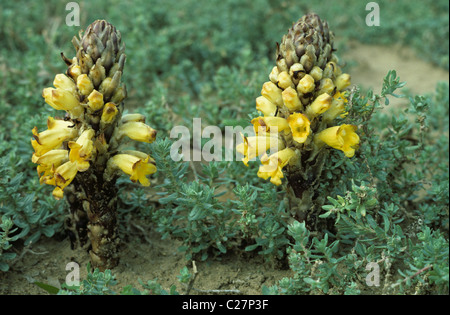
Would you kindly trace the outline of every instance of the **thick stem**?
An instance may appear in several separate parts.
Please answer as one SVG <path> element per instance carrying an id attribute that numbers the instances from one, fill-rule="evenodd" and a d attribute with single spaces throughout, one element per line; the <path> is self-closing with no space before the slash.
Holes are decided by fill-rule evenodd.
<path id="1" fill-rule="evenodd" d="M 291 166 L 288 170 L 287 176 L 288 182 L 288 194 L 291 215 L 297 220 L 301 222 L 305 222 L 311 231 L 318 231 L 319 227 L 318 215 L 320 214 L 324 200 L 323 192 L 319 192 L 319 187 L 323 166 L 327 157 L 327 151 L 323 151 L 317 156 L 315 156 L 314 160 L 310 162 L 308 160 L 295 166 Z"/>
<path id="2" fill-rule="evenodd" d="M 77 218 L 74 213 L 84 213 L 85 221 L 77 223 L 80 225 L 84 222 L 84 237 L 86 233 L 89 238 L 91 247 L 90 254 L 92 268 L 98 268 L 102 271 L 113 268 L 118 265 L 119 260 L 118 253 L 119 240 L 116 214 L 117 210 L 117 189 L 115 185 L 115 180 L 103 181 L 103 172 L 97 172 L 89 170 L 84 173 L 79 173 L 73 187 L 74 193 L 70 194 L 67 198 L 71 207 L 72 217 Z M 77 230 L 79 239 L 83 237 Z"/>

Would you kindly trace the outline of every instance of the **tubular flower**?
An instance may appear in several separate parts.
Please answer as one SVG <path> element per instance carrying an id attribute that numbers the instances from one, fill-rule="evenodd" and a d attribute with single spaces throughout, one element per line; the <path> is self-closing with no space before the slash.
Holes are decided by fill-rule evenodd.
<path id="1" fill-rule="evenodd" d="M 151 143 L 155 140 L 157 132 L 149 126 L 141 122 L 135 122 L 131 121 L 133 122 L 128 122 L 120 126 L 118 130 L 119 138 L 120 138 L 124 135 L 134 140 L 144 142 Z"/>
<path id="2" fill-rule="evenodd" d="M 255 118 L 250 122 L 254 125 L 255 134 L 266 133 L 272 132 L 271 131 L 271 130 L 275 130 L 276 132 L 287 131 L 289 130 L 289 126 L 286 120 L 286 119 L 279 117 L 274 117 L 270 116 L 268 117 L 259 117 Z"/>
<path id="3" fill-rule="evenodd" d="M 279 141 L 286 150 L 297 157 L 289 162 L 289 167 L 284 170 L 280 167 L 275 174 L 271 176 L 265 171 L 270 163 L 270 158 L 266 156 L 261 159 L 262 165 L 258 176 L 265 178 L 272 177 L 272 183 L 279 184 L 284 172 L 296 196 L 302 196 L 306 186 L 313 190 L 313 185 L 302 184 L 302 180 L 319 179 L 325 159 L 324 151 L 317 150 L 318 146 L 317 141 L 308 141 L 322 138 L 326 134 L 325 130 L 335 127 L 340 130 L 340 137 L 335 137 L 343 140 L 343 145 L 333 144 L 332 147 L 346 152 L 346 156 L 353 156 L 359 139 L 354 129 L 351 133 L 347 127 L 336 126 L 336 118 L 345 115 L 345 90 L 350 84 L 350 75 L 342 72 L 334 45 L 334 34 L 330 30 L 327 22 L 320 19 L 317 14 L 312 13 L 304 16 L 294 23 L 277 46 L 275 65 L 269 75 L 269 81 L 263 84 L 260 96 L 256 98 L 256 109 L 262 113 L 264 117 L 257 117 L 251 121 L 256 132 L 260 135 L 277 127 Z M 247 139 L 244 144 L 239 144 L 236 151 L 245 152 L 243 161 L 246 165 L 249 159 L 264 151 L 265 147 L 256 149 L 250 146 Z M 310 191 L 309 196 L 315 195 Z"/>
<path id="4" fill-rule="evenodd" d="M 60 120 L 56 120 L 50 117 L 49 116 L 47 124 L 49 129 L 39 133 L 36 126 L 32 131 L 34 140 L 31 140 L 31 144 L 35 151 L 35 155 L 39 157 L 53 149 L 58 148 L 62 145 L 63 142 L 74 138 L 77 134 L 77 129 L 74 127 L 72 122 L 68 122 Z"/>
<path id="5" fill-rule="evenodd" d="M 294 113 L 288 117 L 287 121 L 290 127 L 294 141 L 298 142 L 299 143 L 304 143 L 308 137 L 310 133 L 310 122 L 306 116 L 300 113 Z"/>
<path id="6" fill-rule="evenodd" d="M 266 136 L 268 135 L 262 136 L 246 137 L 241 134 L 242 138 L 243 138 L 243 142 L 237 146 L 237 152 L 245 156 L 242 160 L 246 166 L 248 166 L 248 162 L 258 156 L 264 153 L 270 149 L 276 149 L 278 150 L 284 147 L 281 141 L 276 137 Z"/>
<path id="7" fill-rule="evenodd" d="M 269 156 L 265 154 L 261 157 L 261 161 L 262 165 L 260 166 L 258 171 L 257 176 L 266 180 L 271 177 L 270 182 L 277 186 L 281 185 L 281 178 L 283 178 L 283 174 L 282 170 L 285 165 L 295 156 L 295 152 L 291 148 L 287 148 Z"/>
<path id="8" fill-rule="evenodd" d="M 42 95 L 48 105 L 57 110 L 66 111 L 64 120 L 48 118 L 48 130 L 39 133 L 37 127 L 33 127 L 31 143 L 34 150 L 31 161 L 37 164 L 37 170 L 41 183 L 56 186 L 52 195 L 57 199 L 62 199 L 65 193 L 70 206 L 71 215 L 69 228 L 76 234 L 81 245 L 87 240 L 91 242 L 91 264 L 103 271 L 118 264 L 118 240 L 116 212 L 117 206 L 117 191 L 116 182 L 121 170 L 129 174 L 132 181 L 138 181 L 146 187 L 150 184 L 147 175 L 153 174 L 157 170 L 153 160 L 148 154 L 118 154 L 124 145 L 129 145 L 130 139 L 150 143 L 155 140 L 156 131 L 145 123 L 145 116 L 138 114 L 122 115 L 127 94 L 125 85 L 121 81 L 126 58 L 120 32 L 112 25 L 104 20 L 96 20 L 71 40 L 76 52 L 74 58 L 61 57 L 69 69 L 63 74 L 57 74 L 53 82 L 54 87 L 43 88 Z"/>
<path id="9" fill-rule="evenodd" d="M 72 113 L 77 116 L 81 114 L 82 110 L 83 110 L 78 99 L 74 94 L 67 90 L 50 88 L 45 88 L 42 94 L 47 104 L 48 104 L 55 109 L 60 110 L 64 110 Z"/>
<path id="10" fill-rule="evenodd" d="M 353 125 L 343 124 L 345 125 L 331 127 L 324 130 L 319 133 L 315 136 L 315 142 L 319 144 L 324 143 L 336 149 L 343 151 L 347 157 L 353 157 L 355 153 L 356 148 L 358 147 L 360 138 L 356 132 L 357 127 Z"/>
<path id="11" fill-rule="evenodd" d="M 134 182 L 138 181 L 144 186 L 149 186 L 150 182 L 146 176 L 152 174 L 156 172 L 156 167 L 152 159 L 151 161 L 149 155 L 145 159 L 129 154 L 117 154 L 110 159 L 109 162 L 111 165 L 119 168 L 126 174 L 130 175 L 130 180 Z"/>
<path id="12" fill-rule="evenodd" d="M 256 99 L 256 109 L 263 113 L 266 116 L 274 116 L 277 110 L 277 106 L 264 96 L 261 96 Z"/>
<path id="13" fill-rule="evenodd" d="M 52 150 L 46 153 L 39 157 L 33 154 L 32 161 L 38 164 L 37 171 L 40 178 L 40 182 L 41 184 L 49 178 L 53 178 L 55 169 L 57 167 L 68 160 L 68 150 L 59 149 L 57 150 Z M 42 175 L 40 174 L 45 173 Z"/>

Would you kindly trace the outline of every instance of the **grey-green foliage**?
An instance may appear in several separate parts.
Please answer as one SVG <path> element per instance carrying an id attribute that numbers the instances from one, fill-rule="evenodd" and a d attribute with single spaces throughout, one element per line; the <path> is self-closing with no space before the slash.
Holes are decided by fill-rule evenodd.
<path id="1" fill-rule="evenodd" d="M 0 220 L 0 271 L 5 272 L 9 270 L 9 266 L 8 262 L 16 257 L 16 253 L 12 252 L 5 252 L 13 246 L 10 242 L 16 241 L 17 237 L 15 236 L 10 238 L 9 234 L 14 233 L 18 228 L 13 228 L 14 224 L 12 220 L 8 216 L 3 216 Z"/>
<path id="2" fill-rule="evenodd" d="M 142 289 L 135 288 L 133 285 L 124 285 L 120 291 L 115 290 L 118 284 L 116 277 L 110 269 L 108 269 L 102 272 L 97 268 L 92 271 L 90 266 L 88 263 L 87 270 L 87 275 L 85 280 L 84 278 L 79 286 L 68 287 L 66 284 L 63 284 L 61 289 L 45 284 L 40 283 L 37 285 L 52 294 L 65 295 L 180 295 L 175 284 L 170 286 L 169 290 L 164 289 L 157 279 L 148 280 L 146 283 L 140 279 L 137 280 L 142 287 Z M 188 284 L 192 277 L 192 276 L 187 267 L 180 269 L 180 273 L 177 277 L 179 283 L 185 286 Z"/>
<path id="3" fill-rule="evenodd" d="M 212 162 L 203 166 L 194 179 L 188 178 L 187 173 L 189 166 L 188 162 L 175 162 L 170 158 L 171 140 L 157 140 L 151 147 L 163 183 L 158 186 L 159 203 L 162 205 L 152 213 L 152 218 L 157 226 L 156 230 L 165 238 L 173 238 L 180 239 L 183 243 L 179 250 L 186 252 L 188 260 L 194 255 L 204 261 L 210 255 L 215 256 L 226 253 L 230 248 L 249 252 L 256 251 L 268 260 L 283 258 L 287 241 L 285 233 L 288 216 L 286 206 L 282 199 L 282 195 L 269 184 L 252 185 L 252 179 L 256 178 L 254 170 L 243 178 L 241 177 L 249 171 L 243 164 L 234 162 Z M 227 192 L 227 199 L 220 198 Z M 239 181 L 249 181 L 244 185 Z M 234 190 L 230 191 L 230 186 L 235 186 Z M 239 172 L 234 168 L 240 168 Z"/>
<path id="4" fill-rule="evenodd" d="M 90 271 L 90 267 L 88 264 L 88 273 L 86 279 L 84 279 L 79 287 L 62 289 L 58 291 L 58 295 L 109 295 L 116 293 L 110 288 L 116 285 L 117 281 L 111 270 L 108 269 L 102 272 L 97 268 L 92 272 Z"/>
<path id="5" fill-rule="evenodd" d="M 51 219 L 61 213 L 61 203 L 58 203 L 48 194 L 42 196 L 38 199 L 35 192 L 31 192 L 26 193 L 27 189 L 26 177 L 25 173 L 13 174 L 9 165 L 9 159 L 12 157 L 4 157 L 0 159 L 0 214 L 8 216 L 19 230 L 15 237 L 17 239 L 24 239 L 24 244 L 27 245 L 37 242 L 42 234 L 50 238 L 61 228 L 62 222 L 59 220 L 54 221 Z"/>

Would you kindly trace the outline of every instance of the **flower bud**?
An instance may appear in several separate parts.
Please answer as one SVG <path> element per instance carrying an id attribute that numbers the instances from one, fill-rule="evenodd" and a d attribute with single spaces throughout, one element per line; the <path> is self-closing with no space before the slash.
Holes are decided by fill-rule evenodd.
<path id="1" fill-rule="evenodd" d="M 302 109 L 304 107 L 303 106 L 295 89 L 289 87 L 282 92 L 282 97 L 284 105 L 288 108 L 290 112 L 294 112 Z"/>
<path id="2" fill-rule="evenodd" d="M 306 94 L 311 92 L 313 91 L 315 87 L 315 83 L 314 79 L 311 75 L 307 74 L 299 81 L 299 83 L 297 87 L 297 91 L 302 94 Z"/>
<path id="3" fill-rule="evenodd" d="M 273 103 L 278 106 L 282 106 L 283 105 L 282 98 L 282 90 L 277 87 L 274 83 L 269 81 L 263 84 L 263 89 L 262 87 L 261 95 L 266 97 L 267 99 Z"/>
<path id="4" fill-rule="evenodd" d="M 155 140 L 157 131 L 145 124 L 141 122 L 129 122 L 120 126 L 119 131 L 120 138 L 124 135 L 136 141 L 151 143 Z"/>
<path id="5" fill-rule="evenodd" d="M 93 91 L 94 87 L 92 82 L 89 78 L 87 74 L 82 74 L 77 77 L 77 86 L 82 95 L 88 95 Z"/>
<path id="6" fill-rule="evenodd" d="M 256 109 L 264 114 L 264 116 L 274 116 L 277 110 L 277 106 L 270 101 L 270 100 L 263 96 L 261 96 L 256 99 Z"/>

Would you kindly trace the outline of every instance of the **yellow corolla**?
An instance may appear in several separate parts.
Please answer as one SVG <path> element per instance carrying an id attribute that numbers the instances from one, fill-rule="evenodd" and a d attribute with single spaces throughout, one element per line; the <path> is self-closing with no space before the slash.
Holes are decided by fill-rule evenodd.
<path id="1" fill-rule="evenodd" d="M 94 147 L 92 139 L 96 132 L 92 129 L 86 129 L 79 137 L 76 142 L 70 141 L 68 145 L 70 149 L 69 158 L 71 162 L 76 162 L 77 170 L 81 172 L 85 171 L 90 167 L 89 160 L 91 159 Z"/>
<path id="2" fill-rule="evenodd" d="M 270 116 L 268 117 L 259 117 L 252 119 L 251 123 L 253 124 L 255 132 L 255 134 L 274 133 L 274 136 L 276 136 L 276 133 L 289 130 L 289 126 L 286 119 L 285 119 L 281 117 L 276 117 Z"/>
<path id="3" fill-rule="evenodd" d="M 61 146 L 64 141 L 71 140 L 77 136 L 77 130 L 72 122 L 62 120 L 58 120 L 51 117 L 49 117 L 47 121 L 48 130 L 39 133 L 36 126 L 32 130 L 34 140 L 31 140 L 31 144 L 35 151 L 35 155 L 39 157 L 48 152 Z"/>
<path id="4" fill-rule="evenodd" d="M 110 158 L 109 162 L 114 166 L 120 168 L 125 174 L 130 175 L 130 180 L 134 182 L 138 181 L 144 186 L 149 186 L 151 181 L 145 176 L 155 173 L 157 170 L 153 160 L 148 156 L 144 159 L 130 154 L 118 154 Z"/>
<path id="5" fill-rule="evenodd" d="M 57 150 L 52 150 L 46 153 L 39 157 L 33 154 L 32 159 L 33 162 L 39 164 L 37 167 L 37 171 L 40 178 L 41 185 L 45 180 L 46 182 L 49 178 L 53 178 L 55 169 L 59 166 L 64 162 L 68 161 L 68 150 L 59 149 Z"/>
<path id="6" fill-rule="evenodd" d="M 288 118 L 287 121 L 290 127 L 290 129 L 292 133 L 293 140 L 299 143 L 304 143 L 307 139 L 310 133 L 310 122 L 308 118 L 304 115 L 300 113 L 293 113 L 295 114 L 291 114 Z"/>
<path id="7" fill-rule="evenodd" d="M 258 156 L 264 153 L 271 148 L 281 149 L 285 147 L 283 143 L 278 137 L 271 137 L 267 135 L 263 136 L 259 136 L 247 137 L 241 134 L 244 143 L 240 143 L 236 148 L 237 152 L 245 156 L 242 160 L 245 165 L 248 166 L 248 162 Z"/>
<path id="8" fill-rule="evenodd" d="M 294 150 L 287 148 L 273 154 L 269 156 L 265 154 L 261 157 L 261 161 L 262 165 L 260 166 L 258 171 L 257 176 L 266 180 L 270 177 L 270 182 L 278 186 L 281 184 L 281 180 L 284 176 L 282 170 L 283 168 L 295 154 Z"/>
<path id="9" fill-rule="evenodd" d="M 125 135 L 134 140 L 143 142 L 152 143 L 156 138 L 157 131 L 152 128 L 144 123 L 140 122 L 136 122 L 132 121 L 121 125 L 119 128 L 119 138 Z"/>
<path id="10" fill-rule="evenodd" d="M 357 148 L 358 148 L 360 139 L 357 133 L 356 134 L 357 127 L 354 125 L 343 124 L 345 125 L 331 127 L 324 130 L 319 133 L 315 137 L 315 141 L 319 146 L 323 143 L 325 143 L 331 147 L 343 151 L 347 157 L 353 157 Z"/>
<path id="11" fill-rule="evenodd" d="M 53 196 L 57 199 L 61 199 L 63 196 L 63 192 L 64 188 L 68 186 L 73 180 L 78 172 L 76 163 L 69 161 L 56 168 L 54 172 L 54 176 L 53 181 L 46 181 L 47 184 L 52 184 L 57 186 L 53 192 Z"/>

